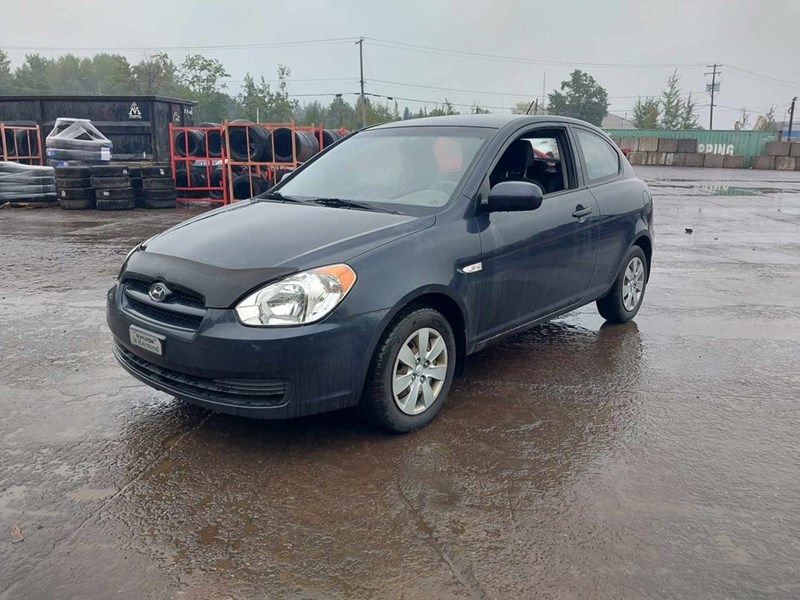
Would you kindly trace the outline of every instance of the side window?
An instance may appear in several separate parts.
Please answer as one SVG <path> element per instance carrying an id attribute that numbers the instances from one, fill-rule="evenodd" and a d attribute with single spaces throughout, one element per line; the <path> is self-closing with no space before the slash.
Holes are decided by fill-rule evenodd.
<path id="1" fill-rule="evenodd" d="M 504 152 L 490 176 L 490 185 L 493 186 L 503 181 L 525 181 L 537 184 L 546 195 L 575 187 L 568 141 L 565 130 L 560 128 L 546 128 L 540 127 L 518 137 Z"/>
<path id="2" fill-rule="evenodd" d="M 590 182 L 601 180 L 614 175 L 618 174 L 620 168 L 619 157 L 616 151 L 601 137 L 591 132 L 581 129 L 576 128 L 575 133 L 585 161 L 587 174 Z"/>

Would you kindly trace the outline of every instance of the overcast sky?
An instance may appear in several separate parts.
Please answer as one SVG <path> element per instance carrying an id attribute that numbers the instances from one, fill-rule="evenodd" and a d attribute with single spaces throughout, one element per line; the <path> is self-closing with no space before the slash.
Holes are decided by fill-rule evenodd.
<path id="1" fill-rule="evenodd" d="M 723 63 L 714 128 L 730 128 L 744 105 L 756 115 L 775 105 L 777 120 L 783 119 L 792 96 L 800 94 L 800 0 L 493 0 L 405 0 L 401 2 L 341 0 L 255 1 L 206 1 L 137 0 L 125 2 L 104 0 L 38 0 L 34 3 L 4 1 L 0 45 L 8 51 L 16 67 L 27 52 L 93 54 L 95 48 L 121 52 L 134 62 L 142 58 L 143 48 L 166 49 L 178 64 L 186 53 L 199 53 L 220 59 L 230 72 L 229 89 L 235 93 L 247 71 L 273 80 L 278 63 L 292 68 L 291 94 L 352 94 L 358 90 L 358 50 L 351 40 L 292 47 L 263 47 L 271 43 L 365 37 L 365 73 L 367 92 L 428 102 L 429 108 L 446 97 L 455 103 L 469 105 L 477 102 L 495 112 L 542 94 L 543 76 L 549 93 L 574 67 L 584 68 L 609 90 L 611 113 L 629 114 L 637 95 L 658 94 L 672 71 L 677 67 L 684 92 L 696 91 L 702 125 L 708 127 L 705 64 Z M 397 47 L 396 42 L 466 52 L 524 58 L 527 62 L 500 60 Z M 176 47 L 262 44 L 260 48 L 170 49 Z M 417 110 L 423 103 L 399 99 L 400 106 Z"/>

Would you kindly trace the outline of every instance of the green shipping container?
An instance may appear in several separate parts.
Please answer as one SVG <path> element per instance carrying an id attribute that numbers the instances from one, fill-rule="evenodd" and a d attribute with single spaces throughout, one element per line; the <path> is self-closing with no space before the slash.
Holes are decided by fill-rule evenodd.
<path id="1" fill-rule="evenodd" d="M 653 130 L 619 129 L 609 129 L 605 131 L 611 137 L 633 137 L 640 138 L 644 137 L 694 139 L 698 141 L 698 153 L 744 156 L 746 166 L 750 165 L 752 157 L 764 154 L 766 142 L 777 140 L 777 132 L 720 130 L 709 131 L 703 130 L 675 130 L 671 131 Z"/>

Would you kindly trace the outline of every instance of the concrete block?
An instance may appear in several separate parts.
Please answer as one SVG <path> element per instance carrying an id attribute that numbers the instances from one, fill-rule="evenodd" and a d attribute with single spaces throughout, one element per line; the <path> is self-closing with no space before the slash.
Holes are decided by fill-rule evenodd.
<path id="1" fill-rule="evenodd" d="M 611 140 L 619 147 L 622 147 L 620 146 L 621 140 L 621 138 L 617 136 L 611 136 Z"/>
<path id="2" fill-rule="evenodd" d="M 670 155 L 672 156 L 672 161 L 671 166 L 685 166 L 686 162 L 686 158 L 687 154 L 683 153 L 674 153 Z M 669 163 L 669 157 L 668 160 Z"/>
<path id="3" fill-rule="evenodd" d="M 647 152 L 636 151 L 629 154 L 629 159 L 632 165 L 639 166 L 647 164 L 648 156 Z"/>
<path id="4" fill-rule="evenodd" d="M 666 166 L 666 153 L 662 152 L 648 152 L 648 160 L 647 164 L 654 166 Z"/>
<path id="5" fill-rule="evenodd" d="M 775 167 L 775 157 L 771 156 L 754 156 L 752 162 L 752 168 L 756 169 L 767 170 L 773 170 Z"/>
<path id="6" fill-rule="evenodd" d="M 724 165 L 724 160 L 725 156 L 720 154 L 705 154 L 703 166 L 709 168 L 722 168 Z"/>
<path id="7" fill-rule="evenodd" d="M 791 143 L 787 142 L 766 142 L 765 154 L 769 156 L 784 157 L 789 156 Z"/>
<path id="8" fill-rule="evenodd" d="M 698 143 L 696 139 L 677 139 L 678 145 L 677 152 L 682 153 L 697 153 L 697 145 Z"/>
<path id="9" fill-rule="evenodd" d="M 795 157 L 800 157 L 800 143 L 796 142 L 792 143 L 791 142 L 790 155 L 790 156 Z"/>
<path id="10" fill-rule="evenodd" d="M 658 143 L 658 151 L 663 152 L 669 153 L 673 153 L 678 151 L 678 140 L 675 138 L 659 138 Z"/>
<path id="11" fill-rule="evenodd" d="M 723 168 L 732 168 L 741 169 L 745 168 L 745 157 L 740 155 L 736 155 L 732 156 L 728 155 L 725 155 L 724 158 Z"/>
<path id="12" fill-rule="evenodd" d="M 779 156 L 775 158 L 775 170 L 795 170 L 797 162 L 797 159 L 793 157 L 783 156 Z"/>
<path id="13" fill-rule="evenodd" d="M 629 148 L 633 151 L 639 151 L 639 138 L 633 137 L 621 137 L 619 147 L 622 148 Z"/>
<path id="14" fill-rule="evenodd" d="M 690 167 L 703 167 L 705 159 L 705 154 L 699 153 L 687 153 L 685 156 L 685 166 Z"/>
<path id="15" fill-rule="evenodd" d="M 658 151 L 658 144 L 659 138 L 651 137 L 643 137 L 639 138 L 638 145 L 638 150 L 643 151 L 653 152 Z"/>

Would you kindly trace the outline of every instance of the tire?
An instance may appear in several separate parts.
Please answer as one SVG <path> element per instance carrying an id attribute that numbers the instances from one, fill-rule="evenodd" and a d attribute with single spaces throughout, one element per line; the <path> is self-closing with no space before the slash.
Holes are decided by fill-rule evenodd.
<path id="1" fill-rule="evenodd" d="M 633 246 L 627 251 L 620 270 L 610 291 L 596 302 L 598 311 L 603 318 L 612 323 L 626 323 L 635 317 L 639 310 L 643 301 L 648 278 L 648 265 L 646 257 L 642 249 L 638 246 Z M 628 282 L 632 275 L 635 283 L 632 290 Z M 631 292 L 634 296 L 630 297 Z"/>
<path id="2" fill-rule="evenodd" d="M 246 120 L 234 120 L 228 124 L 228 137 L 230 148 L 230 158 L 236 161 L 245 162 L 270 162 L 272 158 L 272 145 L 270 132 L 263 128 Z"/>
<path id="3" fill-rule="evenodd" d="M 92 187 L 92 183 L 91 178 L 66 178 L 58 177 L 56 180 L 57 189 L 64 189 L 87 188 Z"/>
<path id="4" fill-rule="evenodd" d="M 146 190 L 175 190 L 175 181 L 171 178 L 146 178 L 142 180 L 142 188 Z"/>
<path id="5" fill-rule="evenodd" d="M 150 178 L 160 178 L 167 177 L 171 178 L 173 174 L 171 166 L 167 164 L 161 164 L 163 165 L 144 166 L 140 167 L 140 175 L 143 179 Z"/>
<path id="6" fill-rule="evenodd" d="M 361 403 L 364 412 L 374 424 L 383 429 L 395 433 L 407 433 L 424 427 L 437 415 L 449 392 L 453 379 L 457 357 L 454 334 L 448 321 L 442 314 L 431 308 L 422 307 L 411 309 L 403 313 L 390 324 L 377 346 L 370 367 Z M 424 369 L 424 362 L 419 363 L 420 373 L 402 372 L 411 369 L 399 359 L 401 351 L 416 363 L 415 354 L 411 347 L 416 344 L 417 336 L 420 331 L 428 331 L 429 352 L 434 348 L 432 343 L 438 337 L 445 347 L 435 357 L 441 364 L 430 367 L 443 376 L 443 380 L 429 375 L 434 371 Z M 409 385 L 395 393 L 393 383 L 396 377 L 408 377 Z M 433 394 L 426 407 L 422 384 L 424 375 L 428 390 Z M 409 397 L 413 393 L 417 394 L 412 402 Z"/>
<path id="7" fill-rule="evenodd" d="M 17 186 L 42 185 L 55 185 L 56 181 L 55 177 L 51 175 L 34 175 L 30 174 L 26 175 L 15 175 L 2 175 L 2 179 L 0 179 L 0 185 L 5 188 Z"/>
<path id="8" fill-rule="evenodd" d="M 96 202 L 96 208 L 103 211 L 122 210 L 133 210 L 135 207 L 135 202 L 133 198 L 122 200 L 104 200 L 98 199 Z"/>
<path id="9" fill-rule="evenodd" d="M 232 183 L 234 199 L 246 199 L 251 198 L 269 190 L 272 185 L 264 179 L 256 175 L 243 174 L 235 177 Z"/>
<path id="10" fill-rule="evenodd" d="M 201 130 L 205 137 L 205 145 L 208 149 L 208 153 L 209 157 L 220 157 L 222 152 L 223 140 L 223 135 L 222 130 L 211 130 Z M 221 124 L 210 122 L 205 122 L 200 124 L 201 127 L 214 127 L 219 128 Z"/>
<path id="11" fill-rule="evenodd" d="M 96 206 L 96 202 L 94 198 L 78 199 L 69 199 L 59 198 L 58 202 L 61 208 L 65 210 L 83 210 L 94 209 Z"/>
<path id="12" fill-rule="evenodd" d="M 181 156 L 205 156 L 205 138 L 204 134 L 201 130 L 189 129 L 175 132 L 174 137 L 174 146 L 175 154 Z"/>
<path id="13" fill-rule="evenodd" d="M 124 166 L 100 165 L 90 167 L 92 177 L 105 178 L 110 178 L 128 177 L 129 173 L 128 167 Z"/>
<path id="14" fill-rule="evenodd" d="M 173 189 L 171 190 L 142 190 L 141 196 L 143 200 L 160 202 L 165 201 L 170 201 L 174 202 L 177 196 L 177 191 Z"/>
<path id="15" fill-rule="evenodd" d="M 120 176 L 118 177 L 92 177 L 91 179 L 93 187 L 100 189 L 109 189 L 130 188 L 130 180 L 128 176 Z"/>
<path id="16" fill-rule="evenodd" d="M 223 173 L 221 168 L 216 167 L 211 170 L 208 186 L 211 188 L 217 187 L 222 188 L 223 182 Z M 213 199 L 219 199 L 224 197 L 224 189 L 213 190 L 212 188 L 209 192 L 209 197 Z"/>
<path id="17" fill-rule="evenodd" d="M 175 199 L 169 200 L 149 200 L 143 199 L 141 203 L 141 207 L 148 209 L 176 209 L 177 204 Z"/>
<path id="18" fill-rule="evenodd" d="M 131 188 L 125 188 L 123 189 L 95 189 L 95 196 L 98 201 L 135 200 L 135 191 Z"/>
<path id="19" fill-rule="evenodd" d="M 91 167 L 76 167 L 57 167 L 55 170 L 56 176 L 60 178 L 89 178 L 91 175 Z"/>
<path id="20" fill-rule="evenodd" d="M 85 200 L 89 199 L 93 201 L 95 198 L 95 191 L 91 188 L 60 188 L 57 193 L 59 200 L 71 200 L 69 201 Z"/>

